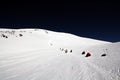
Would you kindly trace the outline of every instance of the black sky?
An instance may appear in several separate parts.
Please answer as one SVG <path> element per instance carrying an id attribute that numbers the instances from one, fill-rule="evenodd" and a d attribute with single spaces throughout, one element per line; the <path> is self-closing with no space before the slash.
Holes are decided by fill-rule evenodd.
<path id="1" fill-rule="evenodd" d="M 57 31 L 67 32 L 70 33 L 85 37 L 93 38 L 107 41 L 111 41 L 113 42 L 120 41 L 120 28 L 119 30 L 120 22 L 120 8 L 119 3 L 110 1 L 88 1 L 72 2 L 68 2 L 62 1 L 64 2 L 54 1 L 38 2 L 34 2 L 30 1 L 22 2 L 17 1 L 15 2 L 1 2 L 0 5 L 0 27 L 3 28 L 40 28 L 52 30 Z"/>

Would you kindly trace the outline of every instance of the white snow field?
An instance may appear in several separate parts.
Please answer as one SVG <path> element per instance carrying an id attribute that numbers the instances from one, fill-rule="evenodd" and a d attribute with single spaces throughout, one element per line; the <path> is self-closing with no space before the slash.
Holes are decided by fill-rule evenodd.
<path id="1" fill-rule="evenodd" d="M 97 40 L 79 37 L 71 34 L 65 33 L 55 32 L 42 29 L 0 29 L 0 80 L 120 80 L 120 42 L 114 43 Z M 87 57 L 86 56 L 87 52 L 91 52 L 91 56 Z M 85 51 L 85 54 L 82 54 L 83 51 Z"/>

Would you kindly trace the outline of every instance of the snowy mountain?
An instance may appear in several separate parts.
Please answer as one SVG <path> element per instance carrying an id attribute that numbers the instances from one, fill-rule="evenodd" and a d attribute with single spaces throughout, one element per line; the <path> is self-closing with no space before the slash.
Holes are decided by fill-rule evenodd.
<path id="1" fill-rule="evenodd" d="M 92 39 L 80 37 L 72 34 L 57 32 L 50 31 L 42 29 L 0 29 L 0 80 L 120 80 L 120 57 L 119 59 L 120 53 L 120 42 L 114 43 L 103 41 Z"/>

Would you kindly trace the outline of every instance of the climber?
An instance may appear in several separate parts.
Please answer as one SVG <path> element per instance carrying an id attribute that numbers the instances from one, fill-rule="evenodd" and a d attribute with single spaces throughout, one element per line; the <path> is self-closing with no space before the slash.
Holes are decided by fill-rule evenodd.
<path id="1" fill-rule="evenodd" d="M 69 51 L 66 49 L 65 52 L 66 53 Z"/>
<path id="2" fill-rule="evenodd" d="M 89 53 L 88 51 L 85 57 L 90 57 L 91 55 L 90 51 Z"/>
<path id="3" fill-rule="evenodd" d="M 107 55 L 108 54 L 102 54 L 101 57 L 103 57 Z"/>
<path id="4" fill-rule="evenodd" d="M 70 50 L 70 53 L 72 53 L 72 50 Z"/>
<path id="5" fill-rule="evenodd" d="M 84 52 L 83 50 L 82 55 L 85 54 L 85 50 Z"/>

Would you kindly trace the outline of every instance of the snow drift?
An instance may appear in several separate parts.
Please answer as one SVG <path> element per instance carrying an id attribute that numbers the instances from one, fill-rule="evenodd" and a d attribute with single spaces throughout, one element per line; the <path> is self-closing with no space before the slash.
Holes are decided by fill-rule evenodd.
<path id="1" fill-rule="evenodd" d="M 119 59 L 120 53 L 120 42 L 116 43 L 114 43 L 103 41 L 85 38 L 70 34 L 66 33 L 55 32 L 42 29 L 16 29 L 18 30 L 12 29 L 0 29 L 0 80 L 120 80 L 120 57 Z M 85 56 L 88 52 L 92 55 L 88 57 Z M 85 51 L 84 55 L 82 52 Z"/>

